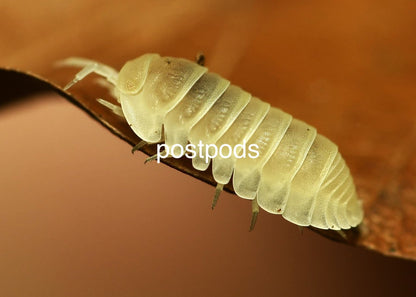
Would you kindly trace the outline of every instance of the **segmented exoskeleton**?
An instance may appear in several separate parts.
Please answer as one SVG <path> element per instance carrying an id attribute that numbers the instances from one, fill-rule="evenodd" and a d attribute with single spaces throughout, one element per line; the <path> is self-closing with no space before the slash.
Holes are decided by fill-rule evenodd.
<path id="1" fill-rule="evenodd" d="M 101 103 L 112 109 L 115 113 L 125 118 L 133 130 L 143 141 L 136 148 L 147 143 L 164 143 L 168 148 L 178 144 L 184 147 L 188 144 L 214 144 L 218 147 L 224 144 L 235 146 L 239 144 L 255 144 L 258 148 L 258 158 L 216 157 L 212 158 L 213 177 L 218 184 L 214 204 L 223 186 L 233 177 L 233 186 L 237 195 L 243 198 L 253 200 L 254 223 L 259 206 L 270 213 L 282 214 L 285 219 L 301 226 L 312 226 L 323 229 L 348 229 L 356 226 L 362 221 L 363 211 L 349 170 L 335 145 L 331 141 L 317 133 L 315 128 L 268 104 L 255 97 L 216 74 L 207 72 L 207 68 L 185 59 L 168 57 L 161 57 L 157 54 L 146 54 L 126 63 L 119 72 L 108 66 L 93 61 L 80 58 L 70 58 L 61 62 L 66 65 L 84 67 L 66 87 L 66 89 L 92 72 L 102 75 L 112 84 L 114 94 L 121 107 L 100 99 Z M 194 167 L 199 170 L 206 170 L 211 162 L 197 155 L 192 161 Z M 182 153 L 175 151 L 175 157 Z"/>

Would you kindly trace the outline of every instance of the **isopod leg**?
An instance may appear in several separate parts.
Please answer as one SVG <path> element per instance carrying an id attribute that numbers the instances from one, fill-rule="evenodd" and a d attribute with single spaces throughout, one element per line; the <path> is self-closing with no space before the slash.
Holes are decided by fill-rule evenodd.
<path id="1" fill-rule="evenodd" d="M 156 160 L 158 156 L 158 154 L 155 154 L 147 158 L 146 159 L 144 163 L 145 164 L 152 161 Z"/>
<path id="2" fill-rule="evenodd" d="M 139 150 L 143 147 L 149 143 L 141 139 L 141 141 L 132 148 L 131 152 L 134 154 L 135 151 Z M 159 152 L 145 159 L 144 165 L 145 164 L 154 160 L 158 159 L 159 154 L 160 154 L 166 151 L 164 150 L 163 150 Z M 172 156 L 164 156 L 163 159 L 171 157 Z"/>
<path id="3" fill-rule="evenodd" d="M 118 77 L 118 72 L 114 69 L 104 64 L 99 63 L 91 60 L 80 58 L 72 57 L 74 58 L 69 58 L 58 62 L 58 66 L 67 66 L 84 67 L 75 76 L 73 80 L 64 87 L 64 91 L 68 89 L 76 83 L 84 78 L 88 75 L 92 73 L 96 73 L 106 78 L 111 84 L 116 85 L 117 75 Z"/>
<path id="4" fill-rule="evenodd" d="M 147 158 L 144 163 L 145 164 L 152 161 L 156 160 L 159 156 L 162 159 L 164 159 L 172 157 L 171 155 L 168 155 L 161 157 L 160 156 L 161 153 L 165 152 L 165 150 L 161 150 L 161 151 Z"/>
<path id="5" fill-rule="evenodd" d="M 110 102 L 100 98 L 98 98 L 97 101 L 101 104 L 108 108 L 115 114 L 119 116 L 124 118 L 124 115 L 121 107 L 117 105 L 110 103 Z"/>
<path id="6" fill-rule="evenodd" d="M 250 231 L 254 230 L 254 229 L 257 219 L 259 211 L 259 206 L 257 200 L 257 196 L 256 198 L 252 200 L 252 216 L 250 226 L 249 232 Z"/>
<path id="7" fill-rule="evenodd" d="M 348 239 L 346 233 L 342 230 L 335 230 L 343 239 L 347 240 Z"/>
<path id="8" fill-rule="evenodd" d="M 132 153 L 133 155 L 134 153 L 134 152 L 140 149 L 147 144 L 147 142 L 143 140 L 141 141 L 133 147 L 131 151 Z"/>
<path id="9" fill-rule="evenodd" d="M 108 90 L 112 97 L 116 99 L 118 103 L 119 101 L 120 103 L 119 99 L 119 95 L 117 90 L 118 89 L 114 87 L 114 85 L 107 80 L 103 78 L 97 78 L 96 80 L 97 84 L 98 84 L 104 88 L 105 88 Z"/>
<path id="10" fill-rule="evenodd" d="M 218 183 L 216 187 L 214 198 L 212 202 L 212 210 L 214 209 L 218 201 L 220 195 L 223 189 L 224 185 L 225 184 L 222 184 Z"/>

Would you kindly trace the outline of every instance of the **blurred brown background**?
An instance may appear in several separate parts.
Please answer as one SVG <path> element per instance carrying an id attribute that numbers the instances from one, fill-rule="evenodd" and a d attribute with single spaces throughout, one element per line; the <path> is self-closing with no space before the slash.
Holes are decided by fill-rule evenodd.
<path id="1" fill-rule="evenodd" d="M 210 209 L 214 188 L 165 166 L 154 163 L 143 165 L 144 154 L 130 155 L 130 147 L 57 95 L 38 95 L 25 104 L 21 103 L 0 111 L 0 296 L 275 296 L 415 296 L 416 264 L 332 242 L 307 230 L 300 232 L 296 226 L 277 216 L 261 212 L 255 231 L 249 233 L 250 203 L 233 195 L 223 193 L 215 212 Z M 317 127 L 320 132 L 338 143 L 347 161 L 366 160 L 365 167 L 351 167 L 353 174 L 385 172 L 398 174 L 391 169 L 398 161 L 411 168 L 403 157 L 413 153 L 415 135 L 416 21 L 416 1 L 301 1 L 294 3 L 286 1 L 127 1 L 121 4 L 92 1 L 44 1 L 40 3 L 3 1 L 0 5 L 0 65 L 33 71 L 47 77 L 56 71 L 51 65 L 55 60 L 74 55 L 93 58 L 119 68 L 127 60 L 146 52 L 191 58 L 200 50 L 206 54 L 208 67 L 249 91 Z M 358 179 L 360 195 L 369 197 L 373 189 Z M 384 179 L 374 179 L 374 188 L 384 183 Z M 384 189 L 388 194 L 391 189 L 387 184 Z"/>

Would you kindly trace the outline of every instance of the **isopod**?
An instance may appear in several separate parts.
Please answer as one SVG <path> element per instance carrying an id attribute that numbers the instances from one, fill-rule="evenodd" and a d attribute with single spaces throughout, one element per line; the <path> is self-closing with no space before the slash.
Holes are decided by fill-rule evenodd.
<path id="1" fill-rule="evenodd" d="M 126 63 L 119 72 L 109 66 L 83 58 L 67 58 L 61 64 L 83 68 L 65 88 L 65 90 L 91 73 L 96 73 L 106 78 L 120 106 L 98 99 L 104 105 L 117 114 L 124 117 L 134 132 L 143 140 L 135 149 L 146 144 L 163 143 L 168 147 L 198 143 L 219 145 L 257 144 L 259 154 L 257 158 L 238 158 L 234 156 L 224 158 L 218 155 L 212 158 L 212 173 L 217 185 L 213 207 L 223 187 L 232 180 L 235 193 L 242 198 L 252 200 L 252 229 L 260 207 L 268 212 L 281 215 L 287 220 L 300 226 L 312 226 L 323 229 L 341 230 L 357 226 L 363 219 L 362 203 L 358 198 L 351 174 L 336 145 L 325 137 L 317 133 L 315 128 L 255 97 L 199 64 L 182 58 L 162 57 L 157 54 L 145 54 Z M 199 170 L 206 170 L 211 162 L 199 156 L 192 158 L 193 167 Z"/>

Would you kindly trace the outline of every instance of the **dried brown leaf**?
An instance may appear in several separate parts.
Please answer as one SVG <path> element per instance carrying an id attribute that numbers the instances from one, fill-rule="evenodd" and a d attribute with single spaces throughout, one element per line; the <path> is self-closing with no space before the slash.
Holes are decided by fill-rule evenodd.
<path id="1" fill-rule="evenodd" d="M 315 230 L 324 236 L 385 254 L 416 260 L 416 140 L 416 56 L 416 41 L 413 37 L 415 1 L 404 1 L 400 7 L 387 3 L 377 5 L 376 9 L 364 1 L 352 1 L 348 7 L 338 4 L 328 7 L 326 2 L 318 1 L 313 4 L 284 5 L 260 1 L 233 2 L 207 1 L 192 2 L 182 1 L 141 2 L 128 0 L 121 5 L 83 1 L 63 11 L 60 5 L 49 5 L 47 12 L 29 1 L 24 11 L 6 3 L 0 15 L 4 24 L 14 24 L 14 30 L 22 34 L 6 31 L 0 37 L 2 95 L 0 105 L 42 90 L 54 90 L 80 107 L 113 133 L 132 145 L 136 144 L 139 140 L 124 121 L 96 102 L 96 97 L 109 98 L 109 94 L 90 78 L 78 84 L 68 94 L 61 89 L 74 75 L 75 69 L 57 69 L 52 66 L 55 61 L 70 56 L 86 56 L 118 68 L 127 60 L 146 52 L 158 52 L 164 55 L 192 57 L 201 50 L 207 55 L 207 66 L 259 97 L 317 127 L 319 131 L 337 143 L 353 174 L 360 197 L 364 200 L 365 218 L 360 228 L 346 232 L 346 239 L 331 231 Z M 164 160 L 168 165 L 213 185 L 211 173 L 195 171 L 187 159 L 177 160 Z M 155 154 L 155 147 L 150 146 L 142 150 L 149 155 Z M 26 69 L 40 76 L 11 69 Z M 372 11 L 363 15 L 360 11 Z M 364 9 L 366 4 L 372 9 Z"/>

